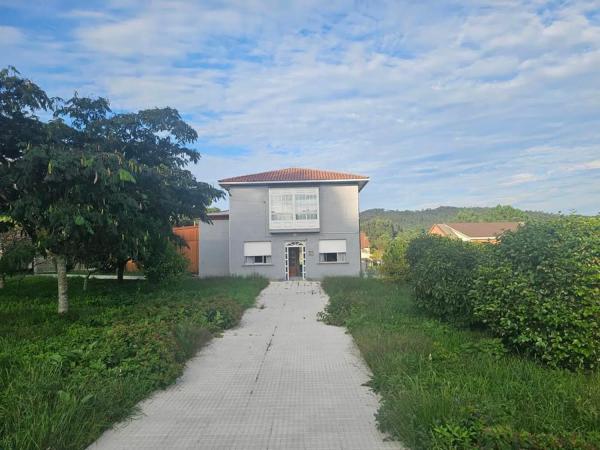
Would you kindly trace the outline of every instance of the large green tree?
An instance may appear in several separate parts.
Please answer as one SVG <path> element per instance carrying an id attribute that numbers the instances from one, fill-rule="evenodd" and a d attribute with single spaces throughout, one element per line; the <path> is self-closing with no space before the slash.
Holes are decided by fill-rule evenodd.
<path id="1" fill-rule="evenodd" d="M 135 217 L 124 217 L 104 236 L 101 248 L 105 249 L 105 259 L 117 269 L 118 279 L 122 280 L 125 264 L 130 258 L 142 262 L 153 253 L 152 241 L 168 239 L 180 243 L 171 231 L 173 226 L 191 217 L 207 221 L 206 210 L 214 200 L 222 196 L 223 192 L 205 183 L 197 181 L 191 172 L 185 169 L 186 164 L 198 162 L 200 154 L 188 146 L 198 138 L 196 131 L 182 119 L 178 111 L 172 108 L 155 108 L 134 113 L 112 114 L 108 100 L 101 98 L 93 99 L 74 96 L 56 110 L 55 116 L 68 120 L 78 132 L 79 145 L 91 145 L 111 151 L 117 150 L 126 158 L 137 163 L 140 169 L 136 176 L 136 189 L 140 197 L 144 199 L 144 207 L 139 210 Z"/>
<path id="2" fill-rule="evenodd" d="M 68 261 L 86 261 L 98 247 L 95 240 L 114 227 L 124 216 L 135 215 L 140 200 L 128 185 L 135 184 L 135 179 L 131 172 L 136 170 L 135 164 L 116 153 L 103 152 L 88 148 L 75 148 L 64 145 L 53 144 L 36 146 L 26 150 L 21 158 L 14 162 L 8 175 L 12 188 L 9 197 L 9 214 L 29 235 L 40 253 L 55 259 L 58 281 L 59 314 L 68 311 L 67 278 L 66 272 Z"/>
<path id="3" fill-rule="evenodd" d="M 0 74 L 1 116 L 14 136 L 4 140 L 0 162 L 0 214 L 6 214 L 28 234 L 39 253 L 54 258 L 57 266 L 59 301 L 59 312 L 66 312 L 68 308 L 66 267 L 70 261 L 117 267 L 121 278 L 126 261 L 131 258 L 143 261 L 158 240 L 177 240 L 170 229 L 183 218 L 196 217 L 207 221 L 206 209 L 222 192 L 205 183 L 199 182 L 185 166 L 199 160 L 199 154 L 188 146 L 198 138 L 196 133 L 173 108 L 157 108 L 136 113 L 113 114 L 106 99 L 93 99 L 76 96 L 65 102 L 50 98 L 38 87 L 28 80 L 22 79 L 16 70 L 5 70 Z M 34 113 L 40 110 L 54 110 L 54 120 L 42 122 Z"/>

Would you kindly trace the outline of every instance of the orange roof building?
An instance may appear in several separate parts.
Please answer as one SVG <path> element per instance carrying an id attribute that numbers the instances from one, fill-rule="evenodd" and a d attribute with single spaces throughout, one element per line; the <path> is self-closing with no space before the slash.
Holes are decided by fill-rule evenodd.
<path id="1" fill-rule="evenodd" d="M 306 168 L 286 168 L 220 179 L 218 184 L 228 192 L 229 212 L 210 213 L 211 224 L 201 224 L 199 276 L 243 275 L 258 275 L 273 280 L 320 279 L 329 276 L 356 276 L 360 274 L 364 259 L 369 257 L 368 239 L 360 234 L 359 193 L 369 181 L 369 177 L 353 173 Z"/>
<path id="2" fill-rule="evenodd" d="M 371 247 L 370 242 L 368 237 L 364 231 L 361 231 L 360 234 L 360 248 L 362 249 L 366 249 Z"/>
<path id="3" fill-rule="evenodd" d="M 515 231 L 523 224 L 520 222 L 463 222 L 461 223 L 441 223 L 435 224 L 429 229 L 429 234 L 438 235 L 455 239 L 460 239 L 464 241 L 477 242 L 488 242 L 495 243 L 502 234 L 508 231 Z"/>

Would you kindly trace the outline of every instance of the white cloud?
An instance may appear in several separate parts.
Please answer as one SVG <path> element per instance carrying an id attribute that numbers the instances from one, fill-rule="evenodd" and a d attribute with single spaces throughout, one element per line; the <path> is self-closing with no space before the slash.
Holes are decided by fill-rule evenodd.
<path id="1" fill-rule="evenodd" d="M 581 163 L 574 164 L 566 166 L 562 169 L 570 172 L 574 171 L 587 170 L 596 170 L 600 169 L 600 159 L 597 160 L 589 161 Z"/>
<path id="2" fill-rule="evenodd" d="M 345 2 L 214 2 L 153 1 L 142 6 L 137 2 L 108 2 L 104 8 L 63 10 L 60 17 L 71 22 L 74 30 L 68 36 L 38 35 L 32 29 L 9 27 L 16 38 L 6 45 L 0 62 L 12 63 L 60 96 L 76 89 L 82 94 L 108 95 L 117 110 L 169 105 L 180 109 L 198 130 L 207 149 L 195 172 L 205 180 L 278 167 L 300 165 L 361 172 L 371 175 L 373 181 L 364 192 L 362 205 L 403 209 L 444 204 L 494 204 L 509 201 L 521 206 L 563 210 L 568 206 L 593 212 L 600 199 L 599 187 L 587 178 L 600 156 L 600 98 L 597 94 L 600 84 L 600 26 L 585 15 L 596 7 L 592 1 L 553 6 L 516 1 L 486 4 L 473 1 L 464 5 L 442 4 L 435 8 L 417 3 L 381 2 L 350 6 Z M 579 184 L 564 181 L 576 174 L 582 178 Z"/>
<path id="3" fill-rule="evenodd" d="M 502 183 L 503 186 L 515 186 L 520 184 L 527 183 L 538 180 L 540 177 L 532 173 L 519 173 L 514 175 L 510 176 L 506 182 Z"/>
<path id="4" fill-rule="evenodd" d="M 0 45 L 5 46 L 18 44 L 22 42 L 24 37 L 22 32 L 17 28 L 9 26 L 4 26 L 0 25 Z"/>

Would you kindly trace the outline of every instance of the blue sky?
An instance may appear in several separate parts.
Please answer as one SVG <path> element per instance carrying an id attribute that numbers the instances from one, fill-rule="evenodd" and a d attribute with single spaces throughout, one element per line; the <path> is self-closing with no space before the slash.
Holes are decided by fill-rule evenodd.
<path id="1" fill-rule="evenodd" d="M 361 208 L 418 209 L 442 205 L 475 206 L 509 204 L 528 209 L 588 213 L 600 212 L 600 1 L 492 1 L 423 2 L 265 1 L 243 0 L 227 2 L 195 1 L 0 1 L 0 66 L 13 65 L 52 94 L 66 97 L 72 94 L 108 96 L 114 109 L 134 110 L 167 105 L 177 108 L 201 135 L 197 146 L 204 157 L 192 170 L 201 179 L 213 183 L 219 178 L 290 166 L 311 167 L 355 172 L 372 176 L 361 197 Z"/>

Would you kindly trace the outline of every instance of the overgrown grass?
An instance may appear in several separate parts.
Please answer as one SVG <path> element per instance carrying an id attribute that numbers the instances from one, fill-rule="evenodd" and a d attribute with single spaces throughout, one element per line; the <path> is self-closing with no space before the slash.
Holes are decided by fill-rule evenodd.
<path id="1" fill-rule="evenodd" d="M 577 373 L 544 367 L 530 360 L 507 354 L 499 341 L 479 332 L 459 329 L 421 315 L 415 308 L 410 288 L 374 279 L 331 278 L 324 281 L 324 287 L 331 299 L 323 318 L 328 323 L 347 326 L 373 373 L 371 386 L 382 395 L 382 405 L 378 413 L 378 421 L 381 428 L 411 448 L 531 448 L 544 449 L 557 448 L 600 449 L 600 373 Z"/>
<path id="2" fill-rule="evenodd" d="M 162 288 L 156 288 L 143 281 L 127 281 L 120 286 L 113 280 L 91 280 L 87 293 L 82 291 L 82 279 L 69 279 L 71 310 L 66 317 L 58 317 L 56 310 L 56 280 L 45 277 L 33 277 L 18 281 L 9 281 L 0 294 L 0 449 L 82 449 L 95 440 L 106 428 L 135 412 L 135 405 L 154 390 L 166 387 L 181 374 L 185 361 L 212 336 L 237 324 L 245 308 L 253 305 L 255 297 L 267 284 L 266 280 L 258 278 L 228 278 L 204 280 L 187 280 Z"/>

